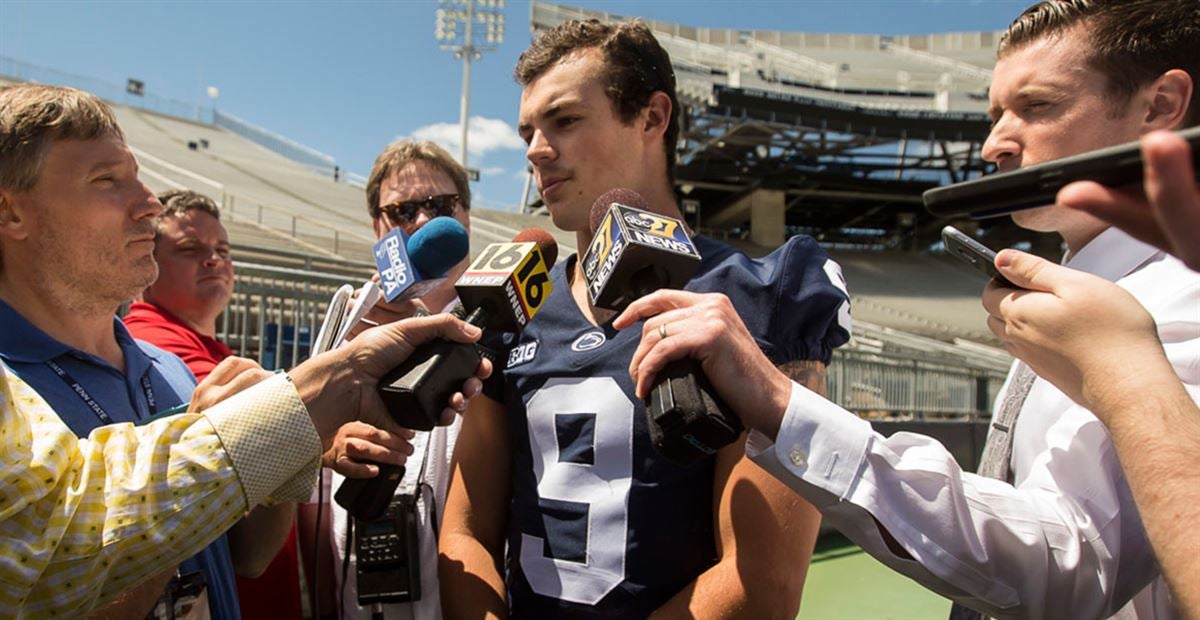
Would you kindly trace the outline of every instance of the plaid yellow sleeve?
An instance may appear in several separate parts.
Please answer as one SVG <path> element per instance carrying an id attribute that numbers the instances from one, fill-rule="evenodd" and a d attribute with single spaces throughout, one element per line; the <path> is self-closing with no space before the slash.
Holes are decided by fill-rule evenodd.
<path id="1" fill-rule="evenodd" d="M 0 368 L 0 609 L 17 617 L 77 617 L 95 605 L 198 552 L 238 520 L 267 493 L 291 486 L 312 488 L 321 445 L 294 389 L 284 376 L 260 384 L 201 415 L 187 414 L 160 419 L 144 426 L 117 424 L 98 428 L 86 439 L 78 439 L 29 385 Z M 304 426 L 308 428 L 272 434 L 278 427 Z M 254 428 L 279 441 L 262 443 Z M 245 448 L 252 435 L 258 441 Z"/>

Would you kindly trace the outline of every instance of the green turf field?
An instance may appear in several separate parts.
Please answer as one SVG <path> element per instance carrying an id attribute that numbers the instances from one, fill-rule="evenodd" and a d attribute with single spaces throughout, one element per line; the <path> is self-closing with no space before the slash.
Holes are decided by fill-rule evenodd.
<path id="1" fill-rule="evenodd" d="M 950 601 L 923 588 L 915 582 L 889 569 L 837 533 L 822 536 L 816 546 L 805 586 L 799 618 L 810 619 L 919 619 L 944 620 L 948 614 Z"/>

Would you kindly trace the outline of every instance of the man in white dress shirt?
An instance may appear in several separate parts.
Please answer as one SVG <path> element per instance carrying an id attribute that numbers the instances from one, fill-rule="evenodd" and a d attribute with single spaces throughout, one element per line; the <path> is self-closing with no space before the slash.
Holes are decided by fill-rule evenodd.
<path id="1" fill-rule="evenodd" d="M 1183 616 L 1200 619 L 1200 527 L 1200 468 L 1194 467 L 1200 448 L 1200 409 L 1194 397 L 1198 386 L 1183 384 L 1162 347 L 1156 323 L 1135 298 L 1115 284 L 1011 249 L 998 256 L 995 264 L 1006 278 L 1024 288 L 1016 290 L 992 281 L 984 292 L 983 305 L 990 315 L 989 326 L 1012 353 L 1077 402 L 1088 408 L 1108 429 L 1163 575 Z M 1090 181 L 1075 182 L 1057 193 L 1056 204 L 1087 211 L 1183 260 L 1193 271 L 1200 271 L 1200 188 L 1189 143 L 1174 132 L 1160 131 L 1145 135 L 1141 142 L 1146 171 L 1142 187 L 1109 188 Z"/>
<path id="2" fill-rule="evenodd" d="M 1008 402 L 1019 411 L 1014 428 L 991 431 L 998 436 L 1011 431 L 1011 457 L 1004 459 L 1001 480 L 964 472 L 941 444 L 927 437 L 903 432 L 884 439 L 867 422 L 785 379 L 766 362 L 723 296 L 664 292 L 636 301 L 614 324 L 620 329 L 650 315 L 630 370 L 643 393 L 666 360 L 690 354 L 701 361 L 707 375 L 755 432 L 746 450 L 757 462 L 820 509 L 824 518 L 884 563 L 957 602 L 992 616 L 1037 618 L 1172 617 L 1176 615 L 1109 436 L 1100 421 L 1053 386 L 1016 364 L 997 401 L 997 414 Z M 1131 140 L 1156 129 L 1171 129 L 1196 124 L 1200 4 L 1190 0 L 1067 0 L 1036 4 L 1015 20 L 1001 40 L 990 94 L 993 128 L 982 153 L 1005 171 Z M 1136 297 L 1156 321 L 1166 355 L 1195 399 L 1200 393 L 1200 276 L 1172 257 L 1083 212 L 1052 206 L 1016 213 L 1013 219 L 1024 228 L 1061 234 L 1067 246 L 1065 265 L 1113 281 Z M 731 397 L 753 384 L 765 397 L 756 402 Z"/>

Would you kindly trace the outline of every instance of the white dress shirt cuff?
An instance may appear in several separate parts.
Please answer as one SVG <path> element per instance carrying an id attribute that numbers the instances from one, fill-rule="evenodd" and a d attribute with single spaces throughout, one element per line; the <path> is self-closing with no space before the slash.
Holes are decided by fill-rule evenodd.
<path id="1" fill-rule="evenodd" d="M 758 465 L 786 484 L 796 489 L 810 501 L 828 503 L 827 497 L 845 500 L 852 492 L 874 434 L 869 422 L 858 417 L 800 385 L 793 382 L 792 392 L 776 440 L 773 444 L 767 436 L 757 431 L 750 432 L 746 445 L 746 454 Z M 805 494 L 798 483 L 812 485 L 826 492 L 821 494 Z"/>

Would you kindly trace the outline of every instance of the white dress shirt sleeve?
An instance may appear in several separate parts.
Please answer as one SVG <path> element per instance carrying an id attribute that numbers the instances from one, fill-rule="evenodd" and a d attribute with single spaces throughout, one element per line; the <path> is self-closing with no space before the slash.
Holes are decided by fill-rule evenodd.
<path id="1" fill-rule="evenodd" d="M 1013 432 L 1013 485 L 964 472 L 943 445 L 928 437 L 902 431 L 884 439 L 868 422 L 796 384 L 774 445 L 762 434 L 751 433 L 746 452 L 755 461 L 820 509 L 824 518 L 876 558 L 932 590 L 996 617 L 1051 618 L 1100 618 L 1114 615 L 1161 619 L 1175 616 L 1110 437 L 1098 419 L 1040 378 L 1029 392 Z M 1192 397 L 1200 403 L 1200 276 L 1176 260 L 1111 228 L 1083 248 L 1067 265 L 1115 281 L 1133 294 L 1155 319 L 1166 356 Z"/>
<path id="2" fill-rule="evenodd" d="M 930 589 L 997 617 L 1054 618 L 1106 617 L 1149 582 L 1154 570 L 1116 569 L 1123 537 L 1142 536 L 1140 565 L 1152 560 L 1109 441 L 1098 420 L 1077 430 L 1075 441 L 1106 449 L 1102 455 L 1084 445 L 1042 454 L 1046 461 L 1014 485 L 964 472 L 944 446 L 932 438 L 903 431 L 885 439 L 864 420 L 795 383 L 789 405 L 774 445 L 764 434 L 751 433 L 746 452 L 754 461 L 816 506 L 828 521 L 874 557 Z M 1134 519 L 1120 522 L 1127 507 Z"/>

